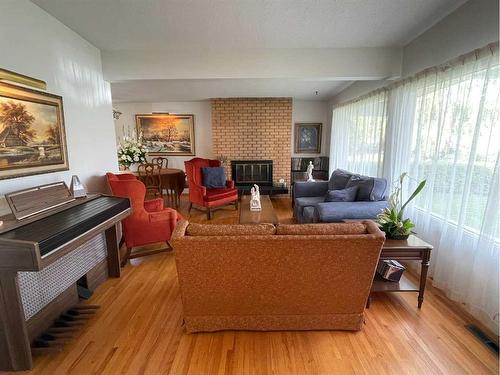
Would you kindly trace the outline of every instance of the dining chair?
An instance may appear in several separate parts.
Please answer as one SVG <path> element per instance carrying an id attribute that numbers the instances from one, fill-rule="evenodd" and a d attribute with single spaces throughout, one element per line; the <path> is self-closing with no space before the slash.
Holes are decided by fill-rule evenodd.
<path id="1" fill-rule="evenodd" d="M 167 158 L 159 157 L 155 157 L 151 159 L 153 164 L 157 164 L 161 167 L 159 168 L 168 168 L 168 160 Z"/>
<path id="2" fill-rule="evenodd" d="M 161 169 L 158 164 L 150 163 L 145 163 L 138 166 L 138 173 L 139 177 L 143 182 L 146 188 L 146 195 L 155 197 L 159 196 L 163 198 L 163 193 L 161 185 L 161 180 L 160 171 Z"/>
<path id="3" fill-rule="evenodd" d="M 170 188 L 169 186 L 165 184 L 165 180 L 164 179 L 161 188 L 163 189 L 161 190 L 166 192 L 166 197 L 168 204 L 170 204 L 174 206 L 177 206 L 177 195 L 174 189 Z M 156 157 L 152 158 L 152 163 L 160 166 L 160 169 L 164 169 L 168 168 L 168 160 L 167 158 L 159 157 Z M 160 175 L 160 179 L 162 178 Z"/>

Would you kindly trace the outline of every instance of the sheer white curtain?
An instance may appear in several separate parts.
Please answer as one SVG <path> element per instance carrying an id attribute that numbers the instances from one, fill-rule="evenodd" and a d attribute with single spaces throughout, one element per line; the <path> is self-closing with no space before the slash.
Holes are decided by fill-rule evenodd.
<path id="1" fill-rule="evenodd" d="M 416 97 L 415 82 L 408 82 L 407 84 L 393 88 L 389 93 L 388 106 L 388 112 L 390 115 L 387 119 L 385 146 L 384 144 L 385 153 L 383 163 L 383 170 L 382 174 L 390 183 L 396 181 L 401 173 L 410 169 L 408 163 L 410 159 L 414 125 L 413 120 L 415 115 L 416 103 Z"/>
<path id="2" fill-rule="evenodd" d="M 342 168 L 356 173 L 374 176 L 380 175 L 382 170 L 384 134 L 386 119 L 387 97 L 387 91 L 382 91 L 349 104 L 338 107 L 333 110 L 330 155 L 330 165 L 331 169 Z"/>
<path id="3" fill-rule="evenodd" d="M 500 150 L 500 71 L 498 50 L 495 46 L 452 66 L 428 73 L 390 90 L 384 175 L 392 179 L 402 172 L 407 170 L 413 179 L 408 188 L 413 189 L 422 178 L 427 180 L 426 187 L 407 213 L 416 223 L 416 233 L 435 246 L 431 262 L 430 274 L 433 278 L 433 284 L 446 292 L 449 297 L 464 304 L 478 318 L 498 333 L 500 226 L 499 222 L 500 182 L 499 160 Z"/>
<path id="4" fill-rule="evenodd" d="M 426 179 L 428 184 L 406 213 L 416 224 L 415 231 L 425 240 L 434 245 L 430 271 L 435 286 L 445 291 L 449 297 L 464 304 L 471 313 L 498 333 L 499 323 L 500 182 L 500 67 L 497 43 L 452 63 L 432 69 L 355 101 L 337 107 L 333 110 L 330 161 L 331 169 L 342 168 L 358 173 L 370 175 L 382 175 L 392 182 L 404 171 L 412 177 L 406 189 L 414 189 L 419 181 Z"/>

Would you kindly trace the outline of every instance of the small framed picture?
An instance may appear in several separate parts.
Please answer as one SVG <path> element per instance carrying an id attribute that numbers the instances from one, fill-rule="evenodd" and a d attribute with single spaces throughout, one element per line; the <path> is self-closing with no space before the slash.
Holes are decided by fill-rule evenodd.
<path id="1" fill-rule="evenodd" d="M 298 154 L 305 154 L 320 153 L 321 151 L 322 123 L 295 123 L 294 139 L 295 143 L 294 152 Z"/>

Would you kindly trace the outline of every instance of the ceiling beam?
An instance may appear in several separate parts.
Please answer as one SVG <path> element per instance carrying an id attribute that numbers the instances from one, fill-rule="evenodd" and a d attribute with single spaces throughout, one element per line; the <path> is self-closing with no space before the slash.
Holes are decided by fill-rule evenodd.
<path id="1" fill-rule="evenodd" d="M 282 78 L 328 80 L 369 80 L 392 79 L 401 77 L 402 48 L 345 48 L 317 49 L 262 49 L 194 50 L 184 49 L 145 51 L 102 51 L 103 70 L 105 79 L 111 82 L 145 79 L 179 79 L 258 78 Z"/>

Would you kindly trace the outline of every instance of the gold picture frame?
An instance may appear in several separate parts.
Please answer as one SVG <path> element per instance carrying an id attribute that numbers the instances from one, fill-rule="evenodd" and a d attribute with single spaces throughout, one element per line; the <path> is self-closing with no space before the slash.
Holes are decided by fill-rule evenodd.
<path id="1" fill-rule="evenodd" d="M 188 114 L 151 113 L 153 114 L 136 114 L 136 125 L 138 137 L 142 136 L 142 141 L 148 150 L 148 155 L 155 156 L 184 156 L 195 155 L 194 114 Z"/>
<path id="2" fill-rule="evenodd" d="M 64 171 L 69 169 L 64 119 L 63 100 L 61 96 L 51 94 L 6 83 L 0 82 L 0 179 L 6 179 L 24 176 Z"/>

